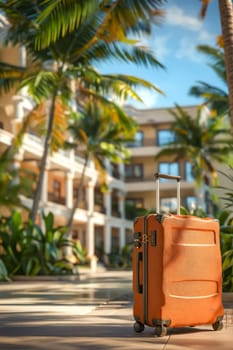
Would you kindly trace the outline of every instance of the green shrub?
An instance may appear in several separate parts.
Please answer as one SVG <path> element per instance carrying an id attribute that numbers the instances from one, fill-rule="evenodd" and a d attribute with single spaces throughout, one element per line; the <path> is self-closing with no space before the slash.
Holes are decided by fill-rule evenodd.
<path id="1" fill-rule="evenodd" d="M 42 214 L 44 231 L 39 225 L 33 225 L 31 221 L 24 223 L 20 212 L 16 211 L 9 217 L 0 216 L 0 279 L 6 280 L 16 275 L 24 275 L 28 276 L 43 275 L 52 275 L 71 274 L 75 265 L 62 257 L 62 252 L 65 247 L 71 247 L 73 253 L 76 258 L 76 263 L 83 262 L 84 256 L 85 255 L 80 246 L 66 238 L 66 227 L 54 226 L 54 217 L 52 213 L 47 214 L 49 215 Z"/>

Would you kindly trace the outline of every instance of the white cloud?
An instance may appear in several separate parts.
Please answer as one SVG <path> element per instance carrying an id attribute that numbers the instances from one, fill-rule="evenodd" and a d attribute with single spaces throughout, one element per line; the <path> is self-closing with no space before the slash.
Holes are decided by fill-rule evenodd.
<path id="1" fill-rule="evenodd" d="M 153 36 L 146 36 L 141 40 L 140 44 L 150 47 L 153 51 L 157 59 L 161 62 L 166 61 L 166 58 L 172 55 L 179 59 L 186 58 L 196 62 L 201 62 L 202 60 L 197 53 L 196 46 L 202 44 L 209 44 L 211 45 L 215 43 L 215 38 L 213 34 L 208 32 L 204 27 L 204 22 L 198 18 L 198 13 L 188 14 L 184 10 L 184 9 L 175 5 L 172 5 L 166 9 L 164 23 L 162 27 L 155 29 Z M 162 32 L 164 28 L 165 32 Z"/>
<path id="2" fill-rule="evenodd" d="M 153 90 L 151 90 L 141 87 L 142 88 L 138 88 L 137 91 L 136 91 L 140 98 L 142 99 L 143 103 L 134 100 L 130 102 L 134 107 L 142 109 L 145 108 L 152 108 L 156 106 L 159 96 L 159 95 L 160 94 Z"/>
<path id="3" fill-rule="evenodd" d="M 165 18 L 166 22 L 170 25 L 181 27 L 183 27 L 187 30 L 195 31 L 199 31 L 202 25 L 202 22 L 198 19 L 198 15 L 196 18 L 194 15 L 190 16 L 185 13 L 182 8 L 180 8 L 177 6 L 171 6 L 167 8 Z"/>
<path id="4" fill-rule="evenodd" d="M 215 38 L 213 34 L 207 31 L 204 27 L 204 22 L 198 18 L 198 14 L 194 14 L 190 15 L 186 13 L 183 9 L 177 6 L 173 5 L 173 6 L 168 7 L 166 14 L 166 23 L 171 26 L 177 27 L 170 31 L 177 34 L 176 48 L 174 50 L 174 54 L 177 59 L 183 59 L 185 58 L 197 62 L 202 62 L 203 57 L 197 53 L 196 47 L 201 44 L 206 44 L 211 45 L 215 43 Z M 183 31 L 177 31 L 176 33 L 176 29 L 180 29 Z M 174 41 L 173 43 L 173 49 L 174 47 Z"/>
<path id="5" fill-rule="evenodd" d="M 196 45 L 197 44 L 192 41 L 191 41 L 189 37 L 185 37 L 180 40 L 179 46 L 176 51 L 175 53 L 175 57 L 179 59 L 187 58 L 188 59 L 192 61 L 199 62 L 201 61 L 200 55 L 197 54 Z"/>
<path id="6" fill-rule="evenodd" d="M 168 43 L 169 39 L 169 35 L 165 35 L 161 36 L 161 35 L 159 36 L 154 38 L 150 44 L 150 45 L 154 52 L 157 58 L 160 60 L 164 59 L 166 56 L 170 54 L 171 50 L 169 49 L 169 45 Z"/>
<path id="7" fill-rule="evenodd" d="M 200 31 L 195 37 L 185 36 L 179 40 L 175 54 L 176 58 L 180 59 L 185 58 L 186 58 L 192 61 L 199 62 L 199 63 L 203 62 L 203 56 L 198 53 L 196 48 L 198 47 L 196 46 L 203 44 L 214 45 L 215 39 L 214 35 L 212 35 L 206 31 Z"/>
<path id="8" fill-rule="evenodd" d="M 210 43 L 212 44 L 214 41 L 215 40 L 216 42 L 216 37 L 214 35 L 203 29 L 199 32 L 199 35 L 197 39 L 199 42 Z"/>

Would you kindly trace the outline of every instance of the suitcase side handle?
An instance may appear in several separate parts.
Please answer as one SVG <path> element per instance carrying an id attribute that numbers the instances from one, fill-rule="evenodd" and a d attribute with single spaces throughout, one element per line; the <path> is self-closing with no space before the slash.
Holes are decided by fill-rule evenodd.
<path id="1" fill-rule="evenodd" d="M 137 254 L 136 263 L 136 288 L 138 293 L 141 294 L 143 293 L 143 287 L 140 283 L 140 264 L 143 260 L 143 254 L 142 252 L 138 252 Z"/>
<path id="2" fill-rule="evenodd" d="M 155 176 L 156 184 L 156 213 L 160 214 L 160 196 L 159 183 L 159 179 L 161 178 L 175 180 L 177 181 L 177 215 L 180 215 L 180 186 L 181 176 L 177 176 L 165 174 L 159 173 L 155 173 L 154 176 Z"/>

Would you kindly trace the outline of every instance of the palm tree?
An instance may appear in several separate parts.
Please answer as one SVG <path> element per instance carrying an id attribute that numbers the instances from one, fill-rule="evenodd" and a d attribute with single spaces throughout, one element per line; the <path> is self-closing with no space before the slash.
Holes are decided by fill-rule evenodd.
<path id="1" fill-rule="evenodd" d="M 229 107 L 230 111 L 231 129 L 233 135 L 233 64 L 232 60 L 233 54 L 233 9 L 232 0 L 218 0 L 219 7 L 219 11 L 223 38 L 224 54 L 226 70 L 226 74 L 227 78 L 229 93 Z M 208 5 L 211 0 L 202 0 L 201 17 L 204 19 Z"/>
<path id="2" fill-rule="evenodd" d="M 186 159 L 191 162 L 193 176 L 196 182 L 197 188 L 201 188 L 203 184 L 210 186 L 217 183 L 217 172 L 215 166 L 215 162 L 227 164 L 231 164 L 233 160 L 232 157 L 233 143 L 229 127 L 225 126 L 223 118 L 210 118 L 203 120 L 203 108 L 199 108 L 195 117 L 192 116 L 178 105 L 175 106 L 177 107 L 169 112 L 174 116 L 174 122 L 171 129 L 174 131 L 175 141 L 170 143 L 159 152 L 155 157 L 156 160 L 160 159 L 165 156 L 173 156 L 175 161 Z"/>
<path id="3" fill-rule="evenodd" d="M 227 88 L 226 72 L 224 58 L 224 51 L 220 48 L 215 48 L 211 46 L 205 45 L 199 45 L 197 48 L 199 52 L 206 54 L 212 61 L 209 65 L 213 70 L 226 87 L 226 90 L 217 87 L 202 81 L 197 81 L 198 84 L 191 87 L 190 92 L 191 95 L 204 98 L 205 103 L 214 111 L 219 115 L 228 114 L 229 110 L 229 98 Z"/>
<path id="4" fill-rule="evenodd" d="M 8 79 L 8 89 L 15 80 L 21 80 L 19 87 L 27 86 L 29 94 L 33 96 L 37 103 L 50 99 L 51 103 L 48 114 L 47 131 L 44 142 L 44 151 L 41 161 L 41 166 L 31 212 L 31 219 L 35 221 L 39 205 L 46 164 L 50 148 L 52 133 L 54 125 L 54 113 L 58 96 L 66 106 L 72 95 L 70 80 L 76 81 L 76 87 L 83 93 L 88 93 L 82 78 L 89 80 L 89 94 L 96 93 L 96 85 L 101 86 L 92 76 L 92 63 L 113 57 L 132 63 L 163 67 L 151 53 L 138 46 L 134 45 L 135 41 L 127 39 L 128 33 L 141 33 L 150 30 L 150 15 L 153 5 L 160 6 L 164 1 L 144 1 L 140 2 L 130 1 L 132 6 L 128 8 L 123 7 L 120 1 L 86 1 L 81 3 L 76 1 L 69 2 L 69 9 L 65 0 L 58 3 L 39 1 L 32 4 L 28 1 L 17 1 L 11 0 L 0 4 L 0 8 L 4 11 L 11 25 L 6 38 L 6 43 L 25 45 L 32 64 L 28 69 L 9 70 L 13 67 L 6 67 L 1 76 L 3 80 Z M 152 84 L 127 76 L 114 77 L 115 83 L 115 90 L 126 96 L 130 93 L 137 97 L 130 87 L 140 84 L 155 88 Z M 117 80 L 123 89 L 116 89 Z M 52 69 L 48 70 L 48 62 Z M 119 42 L 125 42 L 120 47 Z M 155 10 L 156 15 L 161 14 Z M 0 87 L 6 87 L 3 83 Z M 105 84 L 105 89 L 109 85 Z"/>
<path id="5" fill-rule="evenodd" d="M 128 152 L 124 145 L 131 139 L 131 142 L 136 131 L 136 125 L 134 121 L 125 114 L 123 110 L 118 110 L 118 116 L 112 107 L 112 104 L 107 105 L 91 99 L 86 105 L 81 114 L 74 113 L 74 118 L 69 128 L 69 130 L 74 140 L 70 146 L 77 148 L 81 148 L 83 150 L 84 164 L 75 201 L 66 225 L 67 229 L 67 234 L 69 234 L 72 226 L 75 212 L 78 207 L 80 201 L 80 197 L 83 187 L 86 168 L 90 160 L 94 161 L 96 167 L 102 175 L 100 179 L 103 185 L 105 178 L 105 160 L 108 159 L 112 162 L 117 163 L 123 162 L 127 160 L 129 156 Z M 121 123 L 118 123 L 119 113 L 121 118 Z"/>

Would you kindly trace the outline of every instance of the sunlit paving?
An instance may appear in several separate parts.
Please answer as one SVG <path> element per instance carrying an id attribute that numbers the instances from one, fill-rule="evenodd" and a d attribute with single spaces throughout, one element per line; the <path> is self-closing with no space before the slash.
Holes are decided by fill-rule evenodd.
<path id="1" fill-rule="evenodd" d="M 107 271 L 99 273 L 83 276 L 80 281 L 70 282 L 49 281 L 45 284 L 38 281 L 13 282 L 9 284 L 1 283 L 0 296 L 1 300 L 0 309 L 0 342 L 4 349 L 80 349 L 84 348 L 111 349 L 117 348 L 128 349 L 139 349 L 143 347 L 150 349 L 175 349 L 182 344 L 194 349 L 199 344 L 211 344 L 213 349 L 217 349 L 220 343 L 224 341 L 224 349 L 231 349 L 233 325 L 233 298 L 228 296 L 224 302 L 226 308 L 223 329 L 219 332 L 214 332 L 209 325 L 198 326 L 193 328 L 187 327 L 170 329 L 167 336 L 161 338 L 155 337 L 152 327 L 147 327 L 143 333 L 139 334 L 134 332 L 132 280 L 132 271 Z"/>

